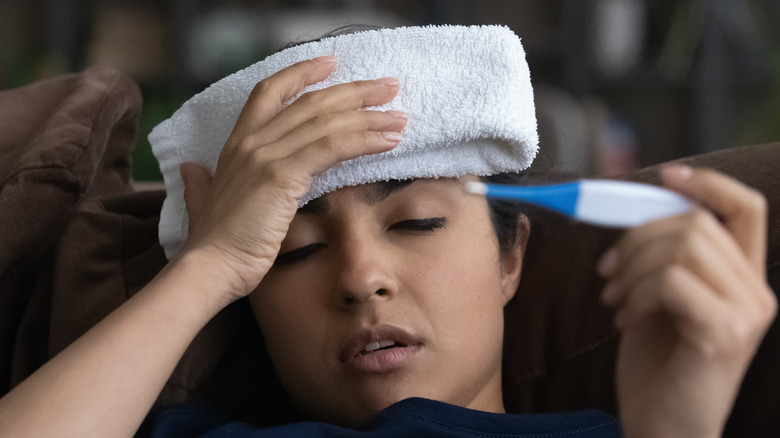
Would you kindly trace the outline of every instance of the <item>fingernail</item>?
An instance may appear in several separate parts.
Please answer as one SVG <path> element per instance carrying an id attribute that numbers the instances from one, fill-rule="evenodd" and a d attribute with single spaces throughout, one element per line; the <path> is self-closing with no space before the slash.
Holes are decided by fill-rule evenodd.
<path id="1" fill-rule="evenodd" d="M 382 85 L 388 87 L 397 87 L 401 84 L 400 83 L 399 79 L 391 77 L 386 77 L 388 78 L 381 78 L 376 81 Z"/>
<path id="2" fill-rule="evenodd" d="M 409 118 L 408 114 L 402 111 L 394 110 L 387 110 L 386 113 L 400 119 L 407 120 Z"/>
<path id="3" fill-rule="evenodd" d="M 609 282 L 604 288 L 601 295 L 601 299 L 603 303 L 609 306 L 612 306 L 616 304 L 620 295 L 621 290 L 619 286 L 613 282 Z"/>
<path id="4" fill-rule="evenodd" d="M 327 64 L 331 64 L 336 62 L 336 57 L 332 55 L 325 55 L 327 56 L 322 56 L 314 58 L 313 60 L 319 63 Z"/>
<path id="5" fill-rule="evenodd" d="M 401 141 L 403 137 L 401 133 L 395 132 L 387 131 L 389 132 L 383 132 L 382 134 L 384 138 L 388 141 L 393 143 L 397 143 Z"/>
<path id="6" fill-rule="evenodd" d="M 601 276 L 605 277 L 611 275 L 614 271 L 617 266 L 618 262 L 618 254 L 616 249 L 612 248 L 602 255 L 600 259 L 597 264 L 597 271 Z"/>
<path id="7" fill-rule="evenodd" d="M 689 179 L 693 172 L 692 168 L 690 166 L 679 164 L 671 164 L 665 166 L 661 169 L 662 175 L 664 179 L 671 179 L 680 181 Z"/>

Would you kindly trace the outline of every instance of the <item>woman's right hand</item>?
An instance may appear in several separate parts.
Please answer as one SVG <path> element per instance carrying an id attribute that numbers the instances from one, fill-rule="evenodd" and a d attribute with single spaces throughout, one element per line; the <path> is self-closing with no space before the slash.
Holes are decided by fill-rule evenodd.
<path id="1" fill-rule="evenodd" d="M 328 56 L 295 64 L 258 83 L 250 95 L 234 128 L 221 153 L 213 179 L 206 169 L 192 163 L 182 164 L 181 172 L 185 185 L 185 199 L 190 220 L 188 240 L 177 259 L 194 258 L 203 266 L 203 275 L 210 275 L 224 286 L 217 298 L 224 305 L 251 292 L 271 267 L 298 207 L 298 201 L 309 189 L 313 176 L 342 161 L 363 155 L 388 151 L 397 145 L 407 120 L 406 114 L 395 111 L 365 111 L 365 107 L 385 104 L 394 98 L 399 88 L 398 81 L 392 78 L 346 83 L 305 94 L 287 107 L 282 106 L 309 85 L 324 80 L 334 69 L 335 57 Z"/>

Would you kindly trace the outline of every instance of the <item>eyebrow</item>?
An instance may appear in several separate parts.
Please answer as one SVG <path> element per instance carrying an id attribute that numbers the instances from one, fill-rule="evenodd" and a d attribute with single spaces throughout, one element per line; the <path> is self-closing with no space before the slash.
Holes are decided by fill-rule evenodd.
<path id="1" fill-rule="evenodd" d="M 384 200 L 394 193 L 399 191 L 407 187 L 417 180 L 413 179 L 407 179 L 405 180 L 393 180 L 377 182 L 367 187 L 367 189 L 364 193 L 363 200 L 370 206 L 375 205 Z"/>
<path id="2" fill-rule="evenodd" d="M 407 187 L 416 181 L 415 179 L 408 179 L 404 180 L 393 180 L 376 182 L 368 185 L 363 193 L 362 200 L 369 206 L 373 206 L 381 202 L 386 199 L 391 195 Z M 298 209 L 298 214 L 319 214 L 328 210 L 329 204 L 327 196 L 325 195 L 310 201 L 306 204 Z"/>

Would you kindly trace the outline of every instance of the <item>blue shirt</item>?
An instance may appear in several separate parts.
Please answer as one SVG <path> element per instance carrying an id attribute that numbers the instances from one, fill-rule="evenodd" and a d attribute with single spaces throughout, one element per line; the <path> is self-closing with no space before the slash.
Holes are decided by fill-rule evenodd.
<path id="1" fill-rule="evenodd" d="M 212 438 L 244 437 L 253 438 L 280 437 L 347 437 L 351 438 L 424 436 L 429 437 L 476 437 L 485 438 L 496 437 L 555 438 L 603 438 L 622 437 L 617 419 L 600 411 L 590 410 L 551 414 L 499 414 L 482 412 L 422 398 L 410 398 L 389 406 L 357 429 L 350 429 L 319 422 L 302 422 L 267 428 L 259 428 L 243 422 L 227 422 L 218 414 L 202 407 L 189 404 L 179 405 L 165 411 L 156 419 L 152 434 L 152 438 L 189 437 Z"/>

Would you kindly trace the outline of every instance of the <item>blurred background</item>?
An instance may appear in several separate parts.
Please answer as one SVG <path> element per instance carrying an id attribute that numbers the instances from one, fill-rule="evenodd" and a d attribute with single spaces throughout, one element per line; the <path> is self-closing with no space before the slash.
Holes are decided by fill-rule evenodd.
<path id="1" fill-rule="evenodd" d="M 54 75 L 81 70 L 96 64 L 116 66 L 138 82 L 144 95 L 144 110 L 135 155 L 135 179 L 144 182 L 161 178 L 145 137 L 153 126 L 169 116 L 185 100 L 219 78 L 251 64 L 292 41 L 311 39 L 342 25 L 354 23 L 388 26 L 432 24 L 504 24 L 523 39 L 534 83 L 542 153 L 536 166 L 591 175 L 614 175 L 674 158 L 735 146 L 780 140 L 780 26 L 780 0 L 239 0 L 0 0 L 0 89 L 12 88 Z"/>

